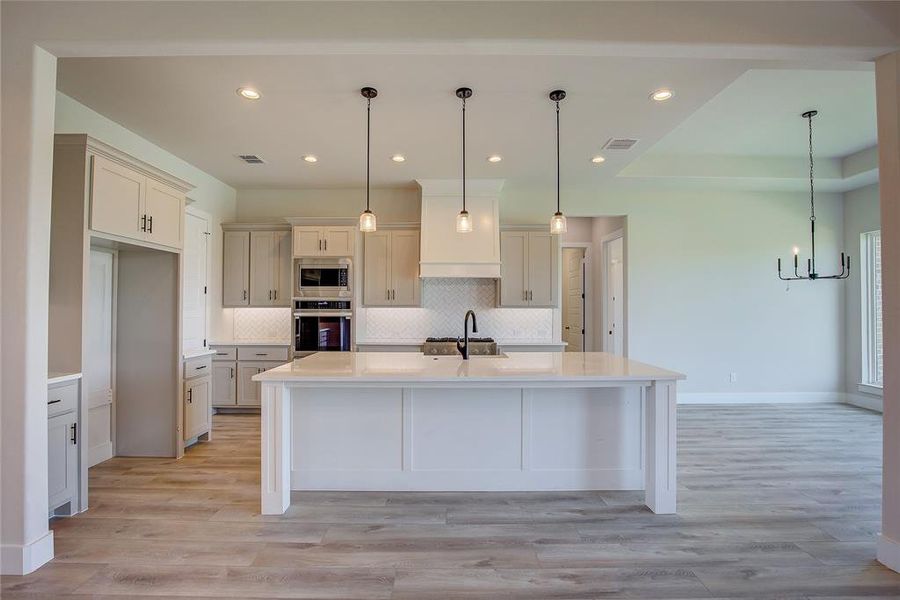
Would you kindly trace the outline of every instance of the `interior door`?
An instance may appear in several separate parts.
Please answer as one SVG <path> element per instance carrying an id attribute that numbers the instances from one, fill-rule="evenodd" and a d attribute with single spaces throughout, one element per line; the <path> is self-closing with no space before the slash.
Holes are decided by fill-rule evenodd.
<path id="1" fill-rule="evenodd" d="M 624 347 L 624 249 L 623 238 L 618 237 L 606 243 L 606 300 L 607 314 L 606 318 L 607 330 L 605 351 L 618 355 L 623 355 Z"/>
<path id="2" fill-rule="evenodd" d="M 368 306 L 385 306 L 391 304 L 390 293 L 390 231 L 377 231 L 364 234 L 364 246 L 365 250 L 364 263 L 364 304 Z"/>
<path id="3" fill-rule="evenodd" d="M 208 249 L 208 223 L 205 218 L 189 213 L 185 217 L 185 235 L 183 259 L 184 263 L 182 289 L 183 333 L 183 352 L 206 348 L 207 331 Z"/>
<path id="4" fill-rule="evenodd" d="M 274 304 L 274 292 L 276 288 L 276 267 L 278 263 L 277 250 L 275 243 L 275 232 L 267 231 L 251 231 L 250 236 L 250 304 L 254 306 L 265 306 Z"/>
<path id="5" fill-rule="evenodd" d="M 141 229 L 144 200 L 147 178 L 131 169 L 95 154 L 92 158 L 91 198 L 91 229 L 136 239 L 145 236 Z"/>
<path id="6" fill-rule="evenodd" d="M 567 342 L 566 351 L 580 352 L 584 351 L 584 248 L 564 248 L 563 253 L 564 275 L 563 306 L 563 340 Z"/>
<path id="7" fill-rule="evenodd" d="M 113 312 L 114 308 L 113 285 L 115 258 L 111 252 L 90 250 L 90 266 L 88 320 L 86 331 L 86 348 L 83 385 L 88 407 L 88 467 L 92 466 L 113 457 L 114 423 L 113 412 L 114 380 Z"/>
<path id="8" fill-rule="evenodd" d="M 223 238 L 223 305 L 227 307 L 240 306 L 245 306 L 249 304 L 250 242 L 250 233 L 246 231 L 225 231 Z"/>
<path id="9" fill-rule="evenodd" d="M 147 216 L 146 239 L 152 242 L 170 247 L 181 248 L 183 244 L 184 194 L 174 188 L 148 178 L 147 183 L 145 201 L 145 212 Z"/>
<path id="10" fill-rule="evenodd" d="M 501 302 L 502 306 L 527 306 L 527 232 L 510 232 L 501 232 L 501 279 L 500 284 Z"/>
<path id="11" fill-rule="evenodd" d="M 399 230 L 391 232 L 391 274 L 392 304 L 403 306 L 416 306 L 420 304 L 419 254 L 420 250 L 420 235 L 418 230 Z"/>
<path id="12" fill-rule="evenodd" d="M 554 247 L 557 242 L 556 237 L 549 233 L 531 232 L 528 235 L 528 248 L 527 257 L 529 301 L 529 306 L 553 306 L 555 286 L 557 285 L 555 274 L 558 255 L 554 252 Z"/>

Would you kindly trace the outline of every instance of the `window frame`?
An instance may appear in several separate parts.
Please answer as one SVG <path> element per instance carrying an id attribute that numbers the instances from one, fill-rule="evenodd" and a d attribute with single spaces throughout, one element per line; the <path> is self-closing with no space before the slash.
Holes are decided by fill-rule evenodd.
<path id="1" fill-rule="evenodd" d="M 876 240 L 880 242 L 881 230 L 874 230 L 860 233 L 860 255 L 863 259 L 860 266 L 861 320 L 861 381 L 858 385 L 859 391 L 879 395 L 883 393 L 883 379 L 879 382 L 877 374 L 877 310 L 877 302 L 874 284 L 876 276 Z"/>

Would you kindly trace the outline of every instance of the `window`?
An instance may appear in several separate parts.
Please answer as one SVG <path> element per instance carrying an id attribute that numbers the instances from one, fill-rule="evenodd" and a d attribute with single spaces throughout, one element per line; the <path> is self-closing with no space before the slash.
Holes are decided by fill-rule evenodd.
<path id="1" fill-rule="evenodd" d="M 880 231 L 863 233 L 861 246 L 863 261 L 861 276 L 863 309 L 862 338 L 862 384 L 872 386 L 881 387 L 883 382 L 883 342 L 881 259 L 881 238 Z"/>

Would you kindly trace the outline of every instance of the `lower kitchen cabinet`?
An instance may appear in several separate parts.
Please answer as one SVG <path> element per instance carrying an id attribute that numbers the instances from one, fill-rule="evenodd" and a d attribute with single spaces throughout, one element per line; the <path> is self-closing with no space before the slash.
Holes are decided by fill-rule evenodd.
<path id="1" fill-rule="evenodd" d="M 236 368 L 237 366 L 235 362 L 222 362 L 214 361 L 212 369 L 212 407 L 234 407 L 237 401 L 236 388 Z"/>
<path id="2" fill-rule="evenodd" d="M 237 401 L 239 406 L 260 406 L 261 402 L 261 387 L 258 382 L 252 381 L 252 377 L 267 370 L 272 369 L 284 363 L 282 362 L 242 362 L 238 364 L 238 396 Z"/>
<path id="3" fill-rule="evenodd" d="M 211 401 L 212 407 L 220 409 L 239 408 L 257 408 L 261 405 L 260 385 L 252 380 L 252 377 L 261 372 L 283 364 L 290 359 L 289 345 L 276 344 L 269 345 L 252 344 L 248 345 L 214 345 L 210 348 L 215 351 L 212 364 L 211 391 Z"/>
<path id="4" fill-rule="evenodd" d="M 83 433 L 80 428 L 79 418 L 80 402 L 80 381 L 76 379 L 58 383 L 49 383 L 48 392 L 48 508 L 51 515 L 71 515 L 83 510 L 82 503 L 86 504 L 86 493 L 82 497 L 81 474 L 81 450 Z"/>
<path id="5" fill-rule="evenodd" d="M 189 440 L 210 432 L 211 428 L 211 376 L 205 376 L 185 381 L 184 402 L 184 440 Z"/>

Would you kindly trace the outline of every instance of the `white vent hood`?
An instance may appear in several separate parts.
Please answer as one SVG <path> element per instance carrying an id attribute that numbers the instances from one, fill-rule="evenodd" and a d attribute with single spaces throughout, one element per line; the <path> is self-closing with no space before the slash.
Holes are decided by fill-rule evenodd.
<path id="1" fill-rule="evenodd" d="M 425 179 L 416 181 L 421 188 L 421 243 L 420 276 L 424 278 L 501 278 L 499 222 L 499 196 L 505 180 L 499 179 L 485 179 L 467 180 L 466 193 L 466 207 L 472 218 L 473 232 L 456 233 L 456 217 L 462 207 L 462 181 L 457 179 Z"/>

